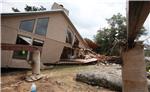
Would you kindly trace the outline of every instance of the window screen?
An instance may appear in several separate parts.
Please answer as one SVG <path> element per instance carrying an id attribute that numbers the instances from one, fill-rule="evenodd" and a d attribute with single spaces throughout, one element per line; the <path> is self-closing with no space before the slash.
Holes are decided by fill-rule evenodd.
<path id="1" fill-rule="evenodd" d="M 48 22 L 49 18 L 39 18 L 37 22 L 35 33 L 36 34 L 42 35 L 46 35 L 47 31 Z"/>

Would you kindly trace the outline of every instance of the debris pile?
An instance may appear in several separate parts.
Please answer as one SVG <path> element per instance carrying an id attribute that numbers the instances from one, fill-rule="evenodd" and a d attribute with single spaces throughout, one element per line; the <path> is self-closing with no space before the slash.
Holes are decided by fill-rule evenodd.
<path id="1" fill-rule="evenodd" d="M 83 59 L 87 59 L 96 58 L 97 56 L 98 55 L 94 52 L 88 49 L 79 49 L 79 54 L 78 52 L 77 58 Z"/>
<path id="2" fill-rule="evenodd" d="M 99 63 L 108 64 L 113 63 L 118 64 L 122 64 L 122 61 L 120 57 L 118 56 L 107 56 L 98 54 L 97 57 L 97 59 Z"/>
<path id="3" fill-rule="evenodd" d="M 39 74 L 31 74 L 33 75 L 26 76 L 25 79 L 27 82 L 31 82 L 39 80 L 44 77 L 43 75 Z"/>
<path id="4" fill-rule="evenodd" d="M 70 57 L 69 56 L 69 60 L 74 61 L 79 60 L 79 62 L 84 60 L 85 61 L 95 62 L 95 61 L 99 63 L 106 64 L 113 64 L 111 63 L 116 64 L 122 64 L 121 58 L 117 56 L 111 56 L 101 55 L 96 53 L 89 49 L 85 49 L 77 48 L 74 50 L 74 55 Z"/>

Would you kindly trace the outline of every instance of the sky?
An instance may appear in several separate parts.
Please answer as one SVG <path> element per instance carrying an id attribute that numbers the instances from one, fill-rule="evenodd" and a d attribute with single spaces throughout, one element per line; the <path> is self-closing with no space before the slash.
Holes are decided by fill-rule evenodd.
<path id="1" fill-rule="evenodd" d="M 51 10 L 51 7 L 54 2 L 58 3 L 63 5 L 64 7 L 65 8 L 69 10 L 69 17 L 76 28 L 83 38 L 88 38 L 92 40 L 93 40 L 94 36 L 95 34 L 96 36 L 97 30 L 98 30 L 104 27 L 108 27 L 106 19 L 110 18 L 115 14 L 120 13 L 124 16 L 126 16 L 126 0 L 1 0 L 0 4 L 2 4 L 1 12 L 14 12 L 10 9 L 13 7 L 17 8 L 22 11 L 24 12 L 24 6 L 25 8 L 26 4 L 28 5 L 37 6 L 37 7 L 41 5 L 45 7 L 47 10 Z M 150 32 L 150 14 L 148 19 L 147 19 L 145 24 L 144 24 L 147 30 L 148 29 Z M 145 37 L 145 36 L 141 38 L 142 39 L 146 38 Z"/>

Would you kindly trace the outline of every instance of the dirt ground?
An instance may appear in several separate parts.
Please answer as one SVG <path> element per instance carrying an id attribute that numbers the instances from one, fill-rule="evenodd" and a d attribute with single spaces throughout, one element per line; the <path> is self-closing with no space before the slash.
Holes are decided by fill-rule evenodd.
<path id="1" fill-rule="evenodd" d="M 36 84 L 37 88 L 37 92 L 116 92 L 105 88 L 96 86 L 92 86 L 84 83 L 78 82 L 75 79 L 76 73 L 84 71 L 89 71 L 94 69 L 98 67 L 102 68 L 106 66 L 98 65 L 100 66 L 94 65 L 66 65 L 60 66 L 60 65 L 58 66 L 54 66 L 54 68 L 45 70 L 42 70 L 42 74 L 46 76 L 40 80 L 34 82 Z M 27 82 L 22 79 L 27 75 L 31 74 L 31 71 L 29 70 L 21 70 L 17 71 L 15 70 L 10 72 L 5 73 L 7 72 L 1 74 L 1 92 L 30 92 L 31 87 L 32 83 L 32 82 Z"/>

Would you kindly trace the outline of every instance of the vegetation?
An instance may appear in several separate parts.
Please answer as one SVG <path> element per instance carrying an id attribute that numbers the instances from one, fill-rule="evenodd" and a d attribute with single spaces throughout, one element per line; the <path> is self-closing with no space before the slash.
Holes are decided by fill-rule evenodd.
<path id="1" fill-rule="evenodd" d="M 23 9 L 28 12 L 29 11 L 45 11 L 47 9 L 42 6 L 38 7 L 26 5 L 27 6 Z M 20 12 L 20 10 L 16 8 L 12 7 L 12 10 L 15 12 Z"/>
<path id="2" fill-rule="evenodd" d="M 15 12 L 20 12 L 20 10 L 16 8 L 12 7 L 12 10 Z"/>
<path id="3" fill-rule="evenodd" d="M 150 50 L 145 50 L 144 53 L 145 51 L 145 56 L 150 57 Z"/>
<path id="4" fill-rule="evenodd" d="M 43 11 L 47 9 L 42 6 L 38 7 L 26 5 L 27 6 L 23 9 L 26 11 Z"/>
<path id="5" fill-rule="evenodd" d="M 99 45 L 102 46 L 98 49 L 97 49 L 100 54 L 111 55 L 119 55 L 120 50 L 119 52 L 122 43 L 126 43 L 127 41 L 127 28 L 126 23 L 127 25 L 127 21 L 126 17 L 122 16 L 119 12 L 117 15 L 113 15 L 110 19 L 106 19 L 109 26 L 107 28 L 105 27 L 97 31 L 97 33 L 94 37 L 95 42 Z M 140 32 L 137 38 L 138 39 L 142 34 L 146 34 L 145 31 L 146 31 L 144 27 L 143 27 Z"/>

